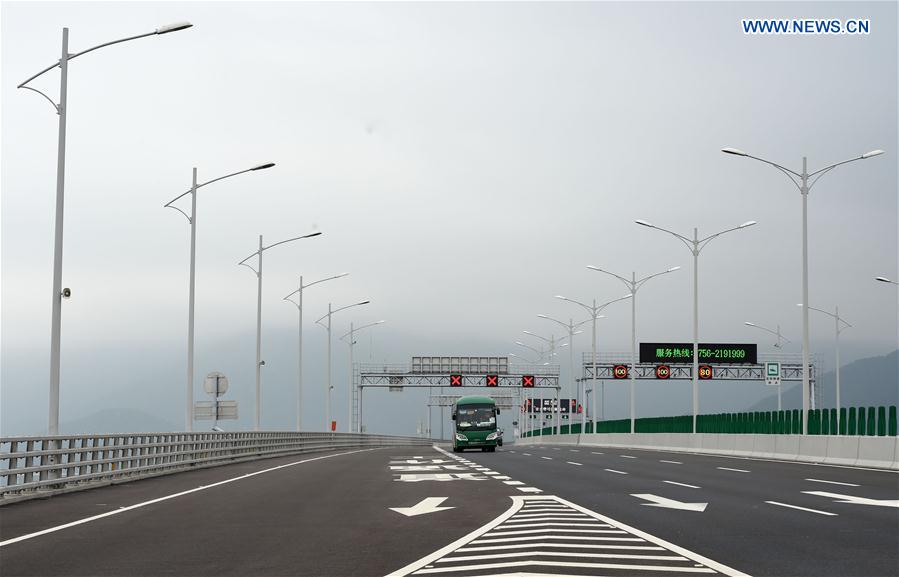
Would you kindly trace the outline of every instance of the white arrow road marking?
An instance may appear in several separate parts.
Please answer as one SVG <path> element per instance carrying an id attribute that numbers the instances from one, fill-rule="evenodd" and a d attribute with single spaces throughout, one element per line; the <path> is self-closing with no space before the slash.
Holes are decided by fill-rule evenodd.
<path id="1" fill-rule="evenodd" d="M 405 507 L 389 508 L 408 517 L 431 513 L 454 508 L 455 507 L 440 507 L 439 505 L 447 499 L 447 497 L 428 497 L 412 507 Z"/>
<path id="2" fill-rule="evenodd" d="M 702 512 L 706 509 L 708 503 L 690 503 L 682 502 L 650 494 L 632 494 L 632 496 L 641 499 L 652 502 L 650 503 L 644 503 L 641 505 L 676 509 L 689 511 Z"/>
<path id="3" fill-rule="evenodd" d="M 817 491 L 802 491 L 802 493 L 832 498 L 838 502 L 843 503 L 878 506 L 899 508 L 899 500 L 881 500 L 827 492 Z"/>

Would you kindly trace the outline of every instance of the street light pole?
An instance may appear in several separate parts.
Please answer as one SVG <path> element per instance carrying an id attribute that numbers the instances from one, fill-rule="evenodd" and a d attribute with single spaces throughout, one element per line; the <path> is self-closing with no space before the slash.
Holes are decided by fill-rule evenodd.
<path id="1" fill-rule="evenodd" d="M 536 317 L 552 321 L 562 326 L 568 331 L 569 347 L 569 361 L 570 383 L 570 393 L 573 399 L 577 397 L 576 384 L 576 375 L 574 367 L 574 357 L 573 336 L 583 332 L 575 329 L 591 321 L 591 319 L 587 319 L 578 323 L 574 323 L 573 319 L 569 319 L 568 323 L 548 316 L 543 314 L 538 314 Z M 569 413 L 569 418 L 574 416 Z"/>
<path id="2" fill-rule="evenodd" d="M 357 306 L 369 304 L 371 300 L 365 300 L 335 309 L 332 308 L 332 303 L 328 303 L 328 313 L 315 321 L 326 329 L 328 334 L 327 341 L 327 383 L 325 423 L 325 431 L 328 432 L 331 428 L 331 390 L 333 389 L 332 380 L 331 346 L 332 340 L 331 335 L 332 315 L 346 309 Z M 327 325 L 321 325 L 321 321 L 327 318 Z"/>
<path id="3" fill-rule="evenodd" d="M 552 422 L 551 426 L 555 434 L 559 434 L 560 418 L 560 407 L 559 388 L 557 387 L 555 391 L 555 407 L 552 414 Z M 552 334 L 550 339 L 548 339 L 532 332 L 525 330 L 524 333 L 539 339 L 545 342 L 549 345 L 549 361 L 553 361 L 552 357 L 556 356 L 555 352 L 557 339 Z M 569 346 L 570 342 L 559 345 L 559 348 Z M 558 341 L 564 340 L 566 337 L 562 336 Z M 541 405 L 542 403 L 542 392 L 541 394 Z M 572 350 L 573 346 L 568 349 Z"/>
<path id="4" fill-rule="evenodd" d="M 697 433 L 697 418 L 699 407 L 698 367 L 699 362 L 698 345 L 698 257 L 702 250 L 714 239 L 726 233 L 746 228 L 758 224 L 754 221 L 748 221 L 736 227 L 730 228 L 701 239 L 698 235 L 698 227 L 693 229 L 693 238 L 691 239 L 669 230 L 653 225 L 645 220 L 635 220 L 637 224 L 670 234 L 685 244 L 693 256 L 693 345 L 692 386 L 692 400 L 693 410 L 692 429 L 693 433 Z"/>
<path id="5" fill-rule="evenodd" d="M 61 300 L 63 296 L 62 281 L 65 169 L 67 105 L 68 62 L 79 56 L 107 46 L 150 36 L 164 34 L 192 27 L 187 21 L 161 27 L 152 32 L 142 34 L 104 43 L 74 54 L 69 54 L 68 47 L 69 28 L 63 28 L 61 56 L 58 61 L 35 74 L 16 87 L 38 93 L 50 102 L 59 116 L 56 185 L 53 284 L 52 291 L 49 395 L 48 434 L 59 435 L 59 401 L 61 338 Z M 27 84 L 56 67 L 60 67 L 60 94 L 58 103 L 41 91 Z M 53 463 L 56 457 L 51 456 L 49 461 Z"/>
<path id="6" fill-rule="evenodd" d="M 286 296 L 282 299 L 293 304 L 298 308 L 298 374 L 296 398 L 296 431 L 301 431 L 302 392 L 303 386 L 303 290 L 316 284 L 343 277 L 350 273 L 343 273 L 309 283 L 304 285 L 302 274 L 299 278 L 299 288 Z M 290 297 L 295 294 L 299 295 L 297 301 L 293 301 Z"/>
<path id="7" fill-rule="evenodd" d="M 632 349 L 630 373 L 630 432 L 635 434 L 635 387 L 636 371 L 635 367 L 636 363 L 636 331 L 635 327 L 636 311 L 636 296 L 638 289 L 649 280 L 655 277 L 670 273 L 680 269 L 679 266 L 672 267 L 664 271 L 650 275 L 638 280 L 634 271 L 630 280 L 604 269 L 590 265 L 586 267 L 592 270 L 610 275 L 616 278 L 625 284 L 628 288 L 633 296 L 631 300 L 632 306 Z"/>
<path id="8" fill-rule="evenodd" d="M 255 432 L 259 430 L 261 421 L 261 368 L 265 362 L 261 359 L 261 329 L 262 293 L 263 254 L 265 250 L 290 242 L 322 235 L 321 231 L 280 241 L 268 246 L 263 246 L 263 235 L 259 235 L 259 249 L 236 264 L 245 266 L 255 273 L 257 277 L 257 311 L 256 334 L 255 391 L 256 399 L 254 427 Z M 245 262 L 258 255 L 258 270 Z"/>
<path id="9" fill-rule="evenodd" d="M 809 300 L 808 295 L 808 255 L 807 220 L 807 198 L 810 190 L 822 176 L 838 166 L 852 162 L 869 158 L 883 154 L 883 150 L 874 150 L 857 157 L 829 165 L 812 173 L 808 173 L 807 166 L 807 157 L 802 157 L 802 170 L 801 174 L 787 168 L 779 164 L 749 154 L 741 150 L 729 147 L 721 149 L 723 153 L 750 158 L 767 164 L 777 169 L 787 176 L 799 190 L 802 198 L 802 302 L 807 304 Z M 808 309 L 804 306 L 802 312 L 803 336 L 803 384 L 802 397 L 803 403 L 802 434 L 808 434 L 808 415 L 810 391 L 810 363 Z M 811 177 L 815 178 L 809 182 Z"/>
<path id="10" fill-rule="evenodd" d="M 782 336 L 779 323 L 777 326 L 776 331 L 754 323 L 746 321 L 744 325 L 757 328 L 776 335 L 777 341 L 774 347 L 780 349 L 783 343 L 790 343 L 791 341 Z M 777 410 L 782 411 L 782 381 L 778 386 L 778 403 Z"/>
<path id="11" fill-rule="evenodd" d="M 261 170 L 273 167 L 275 163 L 270 162 L 247 169 L 216 178 L 207 182 L 198 184 L 197 179 L 197 167 L 192 168 L 192 185 L 189 190 L 168 202 L 163 206 L 181 212 L 187 219 L 190 225 L 190 261 L 189 284 L 188 323 L 187 380 L 187 399 L 185 419 L 185 430 L 189 432 L 192 428 L 194 376 L 194 347 L 195 287 L 196 238 L 197 198 L 196 192 L 200 188 L 209 184 L 247 172 Z M 190 215 L 172 204 L 190 193 L 191 196 L 191 210 Z"/>
<path id="12" fill-rule="evenodd" d="M 598 318 L 604 318 L 600 314 L 606 307 L 616 302 L 633 297 L 633 294 L 628 294 L 598 306 L 596 304 L 596 299 L 593 299 L 592 306 L 561 295 L 556 295 L 555 298 L 567 301 L 580 306 L 589 313 L 592 320 L 592 354 L 591 359 L 592 363 L 592 374 L 591 379 L 594 390 L 596 386 L 597 365 L 596 350 L 596 322 Z M 581 433 L 585 433 L 586 415 L 586 391 L 585 389 L 584 400 L 584 405 L 581 417 Z M 596 407 L 594 407 L 594 422 L 595 420 Z M 596 432 L 594 425 L 594 433 Z"/>
<path id="13" fill-rule="evenodd" d="M 348 411 L 347 432 L 352 433 L 352 401 L 355 388 L 353 365 L 353 356 L 354 346 L 356 343 L 354 334 L 364 329 L 385 323 L 385 320 L 380 320 L 354 329 L 354 324 L 350 322 L 350 331 L 339 338 L 342 340 L 349 336 L 348 346 L 349 344 L 349 380 L 348 393 L 349 397 L 348 404 Z M 357 433 L 362 434 L 362 418 L 361 393 L 360 391 L 359 402 L 359 418 L 357 424 Z M 430 431 L 430 409 L 429 407 L 428 426 L 428 431 Z"/>
<path id="14" fill-rule="evenodd" d="M 840 316 L 838 305 L 833 313 L 825 310 L 809 306 L 804 306 L 801 303 L 797 305 L 805 309 L 817 311 L 833 318 L 835 323 L 835 376 L 836 380 L 835 387 L 835 394 L 837 421 L 837 430 L 839 433 L 841 421 L 840 413 L 841 401 L 840 375 L 841 371 L 840 358 L 840 333 L 847 328 L 851 328 L 853 326 Z"/>

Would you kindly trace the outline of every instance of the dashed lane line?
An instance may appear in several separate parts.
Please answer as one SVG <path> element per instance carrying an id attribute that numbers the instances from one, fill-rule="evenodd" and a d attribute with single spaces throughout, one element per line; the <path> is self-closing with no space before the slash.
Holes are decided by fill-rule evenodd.
<path id="1" fill-rule="evenodd" d="M 722 470 L 737 472 L 744 473 L 748 473 L 752 471 L 747 470 L 724 467 L 716 467 L 717 469 Z"/>
<path id="2" fill-rule="evenodd" d="M 567 461 L 567 463 L 573 465 L 578 466 L 582 466 L 582 463 Z"/>
<path id="3" fill-rule="evenodd" d="M 823 515 L 828 516 L 837 516 L 837 514 L 835 513 L 824 511 L 807 508 L 774 501 L 765 501 L 766 503 L 778 506 L 790 508 Z"/>
<path id="4" fill-rule="evenodd" d="M 529 453 L 524 452 L 523 454 L 522 452 L 523 455 L 528 456 L 533 456 Z"/>
<path id="5" fill-rule="evenodd" d="M 681 465 L 683 464 L 682 462 L 670 460 L 661 460 L 658 462 L 664 463 Z"/>
<path id="6" fill-rule="evenodd" d="M 634 459 L 638 458 L 636 456 L 626 455 L 618 455 L 622 458 Z"/>
<path id="7" fill-rule="evenodd" d="M 541 456 L 541 459 L 550 460 L 554 460 L 551 457 Z"/>
<path id="8" fill-rule="evenodd" d="M 841 482 L 827 480 L 808 478 L 804 480 L 806 481 L 822 483 L 838 485 L 855 487 L 859 487 L 861 485 L 851 483 Z"/>
<path id="9" fill-rule="evenodd" d="M 621 471 L 610 469 L 604 469 L 605 471 L 613 473 L 626 475 L 628 473 Z"/>
<path id="10" fill-rule="evenodd" d="M 514 480 L 507 480 L 502 482 L 504 483 L 504 484 L 512 486 L 520 485 L 524 485 L 524 483 L 520 481 Z"/>
<path id="11" fill-rule="evenodd" d="M 701 487 L 684 483 L 676 482 L 672 481 L 664 480 L 661 482 L 665 483 L 694 489 L 700 489 Z"/>
<path id="12" fill-rule="evenodd" d="M 598 455 L 603 455 L 606 453 L 601 452 L 597 452 L 591 451 L 591 454 Z"/>

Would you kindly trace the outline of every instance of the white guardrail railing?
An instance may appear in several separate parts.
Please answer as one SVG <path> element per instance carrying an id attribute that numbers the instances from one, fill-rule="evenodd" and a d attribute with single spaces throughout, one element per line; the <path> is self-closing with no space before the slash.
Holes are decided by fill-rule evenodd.
<path id="1" fill-rule="evenodd" d="M 299 432 L 206 432 L 200 433 L 173 432 L 169 433 L 133 433 L 70 435 L 46 437 L 0 437 L 0 505 L 12 502 L 201 468 L 243 461 L 303 453 L 360 448 L 431 445 L 433 441 L 424 438 L 363 434 Z"/>

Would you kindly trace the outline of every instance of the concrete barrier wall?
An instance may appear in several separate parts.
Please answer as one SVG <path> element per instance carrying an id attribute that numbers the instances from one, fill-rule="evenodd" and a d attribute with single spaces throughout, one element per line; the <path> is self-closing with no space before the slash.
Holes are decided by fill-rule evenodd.
<path id="1" fill-rule="evenodd" d="M 603 433 L 598 434 L 548 435 L 517 440 L 516 444 L 527 445 L 556 444 L 660 450 L 747 457 L 899 470 L 899 437 L 830 436 L 816 435 L 724 434 L 653 433 Z"/>

